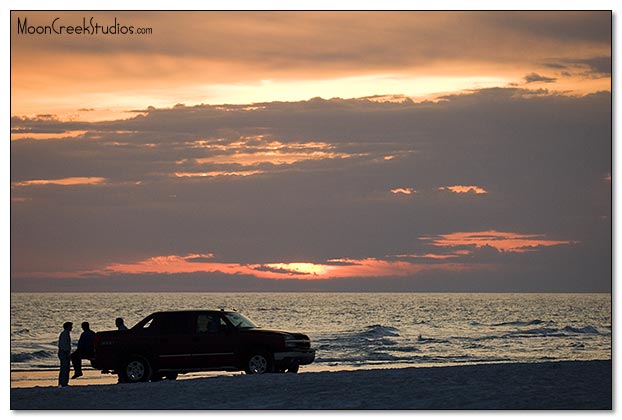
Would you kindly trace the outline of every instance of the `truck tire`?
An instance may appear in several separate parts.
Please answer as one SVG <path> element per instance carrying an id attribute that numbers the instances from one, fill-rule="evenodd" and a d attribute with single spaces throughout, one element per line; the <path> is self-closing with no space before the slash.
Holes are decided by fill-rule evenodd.
<path id="1" fill-rule="evenodd" d="M 121 381 L 125 383 L 128 382 L 130 383 L 145 382 L 150 380 L 152 374 L 152 370 L 148 361 L 145 357 L 138 355 L 132 355 L 126 359 L 126 360 L 123 364 L 119 374 Z"/>
<path id="2" fill-rule="evenodd" d="M 272 358 L 268 352 L 262 351 L 255 351 L 250 353 L 246 360 L 245 366 L 245 370 L 246 374 L 260 374 L 269 373 L 273 371 L 273 363 Z"/>

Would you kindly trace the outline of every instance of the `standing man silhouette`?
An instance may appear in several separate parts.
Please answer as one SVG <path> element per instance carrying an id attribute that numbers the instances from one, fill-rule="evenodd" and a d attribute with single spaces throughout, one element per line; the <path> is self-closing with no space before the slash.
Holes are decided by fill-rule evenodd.
<path id="1" fill-rule="evenodd" d="M 60 360 L 59 387 L 67 387 L 69 384 L 70 362 L 71 342 L 70 333 L 72 329 L 72 322 L 65 322 L 63 325 L 63 330 L 59 336 L 58 345 L 58 356 Z"/>

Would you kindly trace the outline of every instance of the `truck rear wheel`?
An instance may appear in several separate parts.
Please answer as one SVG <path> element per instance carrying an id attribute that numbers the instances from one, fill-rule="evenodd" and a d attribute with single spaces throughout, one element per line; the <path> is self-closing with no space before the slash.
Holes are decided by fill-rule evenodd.
<path id="1" fill-rule="evenodd" d="M 119 373 L 121 382 L 127 382 L 132 383 L 141 382 L 145 382 L 150 379 L 152 374 L 151 367 L 147 359 L 139 355 L 132 355 L 123 364 L 122 368 Z"/>
<path id="2" fill-rule="evenodd" d="M 273 368 L 273 363 L 272 359 L 268 353 L 261 351 L 257 351 L 251 353 L 246 362 L 245 367 L 245 372 L 248 374 L 260 374 L 272 372 Z"/>

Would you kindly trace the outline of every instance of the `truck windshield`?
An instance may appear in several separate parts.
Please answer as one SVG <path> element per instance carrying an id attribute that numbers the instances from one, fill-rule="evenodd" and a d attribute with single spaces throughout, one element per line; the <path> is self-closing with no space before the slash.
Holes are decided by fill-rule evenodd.
<path id="1" fill-rule="evenodd" d="M 234 327 L 239 328 L 256 328 L 257 326 L 250 320 L 242 315 L 238 313 L 230 312 L 232 313 L 226 313 L 224 314 L 227 319 Z"/>

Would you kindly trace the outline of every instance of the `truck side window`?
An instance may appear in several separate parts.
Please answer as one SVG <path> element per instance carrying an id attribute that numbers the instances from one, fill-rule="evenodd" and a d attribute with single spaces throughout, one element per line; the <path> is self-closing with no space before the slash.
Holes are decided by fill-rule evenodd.
<path id="1" fill-rule="evenodd" d="M 161 316 L 156 319 L 153 325 L 158 328 L 160 334 L 186 334 L 190 333 L 188 330 L 188 318 L 187 314 L 181 313 L 177 313 L 173 314 L 168 314 L 165 316 Z"/>
<path id="2" fill-rule="evenodd" d="M 215 333 L 219 331 L 222 324 L 223 324 L 219 316 L 214 314 L 199 314 L 197 317 L 197 323 L 196 327 L 197 333 Z"/>

